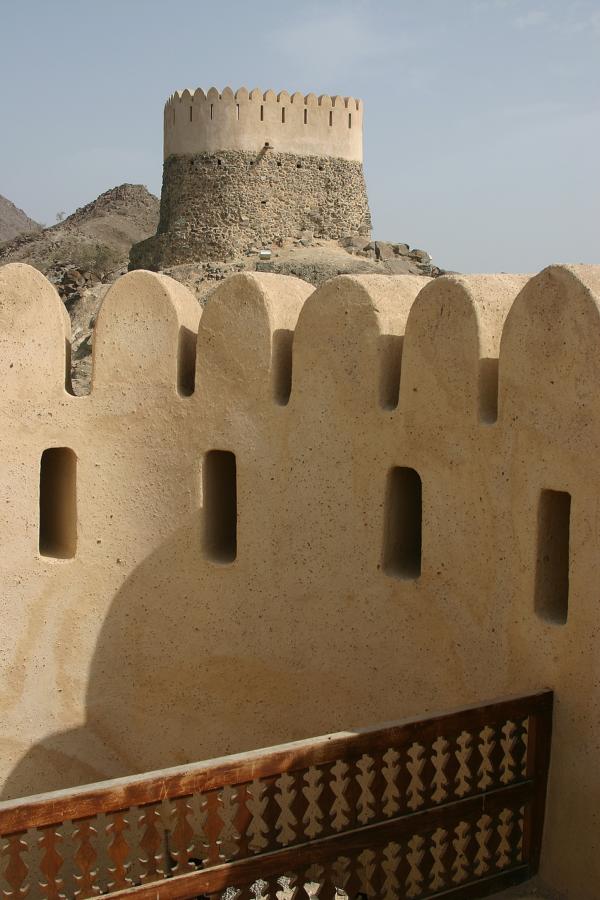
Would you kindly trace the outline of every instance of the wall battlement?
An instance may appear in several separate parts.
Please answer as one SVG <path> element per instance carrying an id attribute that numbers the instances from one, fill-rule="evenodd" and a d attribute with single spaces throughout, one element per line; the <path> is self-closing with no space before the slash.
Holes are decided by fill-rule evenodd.
<path id="1" fill-rule="evenodd" d="M 68 318 L 54 288 L 33 268 L 12 264 L 0 270 L 0 362 L 4 384 L 0 404 L 0 537 L 3 549 L 2 609 L 5 653 L 0 661 L 1 769 L 7 797 L 135 772 L 531 690 L 553 687 L 557 697 L 542 876 L 553 888 L 578 896 L 597 898 L 600 862 L 595 852 L 598 776 L 589 758 L 600 737 L 596 672 L 599 646 L 597 589 L 600 552 L 600 267 L 553 266 L 532 277 L 501 275 L 423 277 L 341 276 L 316 289 L 296 278 L 244 273 L 221 283 L 202 312 L 189 291 L 165 276 L 135 271 L 116 281 L 104 300 L 95 328 L 93 385 L 89 396 L 74 397 L 64 388 Z"/>
<path id="2" fill-rule="evenodd" d="M 325 156 L 361 162 L 363 157 L 362 135 L 363 131 L 363 105 L 361 101 L 350 97 L 280 92 L 239 89 L 235 93 L 228 87 L 221 92 L 211 87 L 206 94 L 202 89 L 178 91 L 171 95 L 164 107 L 164 158 L 174 155 L 208 153 L 229 150 L 259 153 L 267 143 L 278 152 L 310 156 Z"/>

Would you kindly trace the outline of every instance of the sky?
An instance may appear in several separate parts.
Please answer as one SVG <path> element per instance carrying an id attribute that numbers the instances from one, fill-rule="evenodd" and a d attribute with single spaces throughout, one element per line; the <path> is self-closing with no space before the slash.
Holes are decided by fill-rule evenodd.
<path id="1" fill-rule="evenodd" d="M 114 185 L 125 182 L 142 183 L 158 196 L 161 184 L 163 104 L 174 89 L 227 86 L 348 95 L 364 99 L 365 170 L 375 237 L 426 249 L 441 267 L 466 272 L 534 272 L 555 262 L 600 263 L 600 0 L 325 0 L 240 2 L 225 0 L 0 0 L 0 192 L 43 224 L 54 224 L 58 212 L 69 213 Z"/>

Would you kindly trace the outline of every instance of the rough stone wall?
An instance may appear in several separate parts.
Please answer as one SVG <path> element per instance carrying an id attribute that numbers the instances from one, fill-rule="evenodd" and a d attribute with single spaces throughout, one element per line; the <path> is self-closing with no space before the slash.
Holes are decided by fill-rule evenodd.
<path id="1" fill-rule="evenodd" d="M 239 151 L 169 157 L 164 163 L 160 221 L 156 236 L 133 246 L 131 253 L 131 268 L 157 269 L 199 259 L 226 259 L 241 255 L 253 247 L 267 246 L 288 237 L 295 237 L 308 230 L 318 237 L 339 239 L 350 234 L 370 234 L 371 223 L 362 163 L 338 158 L 277 153 L 267 150 L 258 155 Z"/>
<path id="2" fill-rule="evenodd" d="M 164 276 L 134 271 L 112 286 L 97 317 L 92 394 L 74 398 L 64 387 L 68 319 L 56 292 L 37 271 L 19 264 L 0 269 L 0 497 L 2 655 L 0 659 L 0 768 L 6 797 L 132 773 L 548 687 L 557 693 L 541 876 L 555 889 L 580 900 L 600 899 L 599 723 L 600 413 L 600 267 L 552 267 L 534 276 L 339 277 L 316 289 L 294 278 L 256 273 L 238 275 L 220 285 L 203 310 L 183 287 Z M 76 456 L 76 509 L 69 532 L 72 556 L 40 554 L 40 460 L 46 448 L 69 448 Z M 390 469 L 397 466 L 414 468 L 422 482 L 422 546 L 420 566 L 402 574 L 387 563 Z M 236 455 L 237 551 L 224 560 L 206 543 L 211 524 L 206 453 L 225 450 Z M 567 580 L 541 578 L 552 555 L 552 524 L 540 517 L 542 490 L 569 494 Z"/>

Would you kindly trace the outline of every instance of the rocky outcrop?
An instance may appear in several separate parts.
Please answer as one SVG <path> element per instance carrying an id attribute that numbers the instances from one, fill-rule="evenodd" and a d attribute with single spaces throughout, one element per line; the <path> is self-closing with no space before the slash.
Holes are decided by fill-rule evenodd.
<path id="1" fill-rule="evenodd" d="M 40 231 L 42 226 L 27 216 L 26 213 L 5 197 L 0 194 L 0 242 L 8 241 L 22 234 Z"/>

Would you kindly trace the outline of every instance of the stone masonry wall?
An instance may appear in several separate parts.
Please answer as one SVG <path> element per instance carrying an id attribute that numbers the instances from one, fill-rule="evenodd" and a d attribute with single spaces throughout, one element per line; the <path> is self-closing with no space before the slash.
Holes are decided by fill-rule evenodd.
<path id="1" fill-rule="evenodd" d="M 227 259 L 244 253 L 252 247 L 269 245 L 287 237 L 297 237 L 302 231 L 309 230 L 319 237 L 336 239 L 351 234 L 370 234 L 371 223 L 362 164 L 357 161 L 336 158 L 277 153 L 264 148 L 259 154 L 235 151 L 169 157 L 164 163 L 160 221 L 157 235 L 134 246 L 131 252 L 131 268 L 156 269 L 200 259 Z"/>

